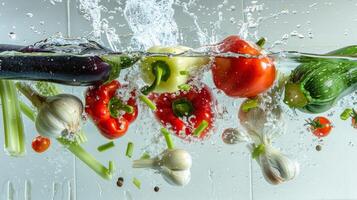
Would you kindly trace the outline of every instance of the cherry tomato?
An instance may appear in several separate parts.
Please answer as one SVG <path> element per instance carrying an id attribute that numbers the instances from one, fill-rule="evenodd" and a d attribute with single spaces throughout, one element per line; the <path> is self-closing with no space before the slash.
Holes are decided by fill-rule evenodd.
<path id="1" fill-rule="evenodd" d="M 50 139 L 47 138 L 42 136 L 37 136 L 37 137 L 33 139 L 32 143 L 32 147 L 35 152 L 40 153 L 44 152 L 45 151 L 49 148 L 51 142 Z"/>
<path id="2" fill-rule="evenodd" d="M 307 121 L 310 126 L 310 128 L 313 134 L 318 137 L 324 137 L 328 135 L 331 131 L 332 127 L 333 127 L 331 123 L 327 118 L 320 116 L 317 117 L 313 119 L 315 120 L 309 120 Z"/>
<path id="3" fill-rule="evenodd" d="M 351 119 L 352 123 L 352 127 L 357 129 L 357 122 L 355 117 L 352 117 L 352 121 Z"/>

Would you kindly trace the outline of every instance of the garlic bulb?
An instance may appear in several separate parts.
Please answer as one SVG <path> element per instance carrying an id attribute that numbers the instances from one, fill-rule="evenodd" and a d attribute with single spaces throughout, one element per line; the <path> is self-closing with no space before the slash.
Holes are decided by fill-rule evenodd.
<path id="1" fill-rule="evenodd" d="M 238 116 L 241 124 L 244 128 L 246 130 L 248 138 L 250 138 L 250 145 L 248 146 L 251 151 L 253 156 L 261 167 L 265 180 L 272 184 L 279 184 L 293 179 L 299 174 L 299 165 L 295 160 L 291 159 L 272 146 L 271 141 L 275 136 L 284 132 L 286 128 L 282 110 L 276 99 L 278 99 L 277 95 L 281 95 L 281 89 L 279 87 L 273 88 L 267 101 L 263 106 L 262 100 L 265 100 L 261 97 L 257 98 L 258 106 L 243 111 L 243 103 L 239 111 Z M 270 98 L 272 95 L 275 98 Z"/>
<path id="2" fill-rule="evenodd" d="M 69 94 L 61 94 L 53 96 L 46 97 L 39 94 L 34 90 L 27 84 L 23 83 L 17 83 L 16 86 L 32 103 L 38 109 L 38 113 L 35 124 L 36 125 L 36 129 L 40 135 L 47 137 L 58 138 L 62 136 L 71 136 L 75 133 L 78 132 L 80 128 L 83 109 L 83 105 L 80 99 L 73 95 Z"/>
<path id="3" fill-rule="evenodd" d="M 83 105 L 81 101 L 76 96 L 68 94 L 62 94 L 46 98 L 45 102 L 40 106 L 36 121 L 36 128 L 39 134 L 46 137 L 55 137 L 55 138 L 68 135 L 71 135 L 79 131 L 80 127 L 81 118 L 83 110 Z"/>
<path id="4" fill-rule="evenodd" d="M 192 164 L 192 160 L 191 156 L 187 151 L 180 149 L 167 149 L 158 156 L 154 158 L 150 159 L 142 159 L 133 161 L 133 168 L 151 168 L 157 170 L 169 184 L 177 186 L 183 186 L 189 183 L 191 175 L 190 170 Z"/>

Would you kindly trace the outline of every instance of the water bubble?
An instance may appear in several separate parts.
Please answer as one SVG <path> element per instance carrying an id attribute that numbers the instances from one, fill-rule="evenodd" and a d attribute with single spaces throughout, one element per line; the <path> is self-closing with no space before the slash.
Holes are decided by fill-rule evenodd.
<path id="1" fill-rule="evenodd" d="M 26 13 L 26 16 L 32 18 L 33 17 L 33 13 Z"/>
<path id="2" fill-rule="evenodd" d="M 231 11 L 235 11 L 236 9 L 237 8 L 233 5 L 228 9 Z"/>
<path id="3" fill-rule="evenodd" d="M 46 23 L 44 21 L 40 21 L 39 23 L 40 25 L 44 25 Z"/>
<path id="4" fill-rule="evenodd" d="M 13 40 L 16 39 L 16 33 L 12 32 L 11 32 L 7 35 L 9 35 L 9 38 Z"/>
<path id="5" fill-rule="evenodd" d="M 232 17 L 231 16 L 230 21 L 233 25 L 234 24 L 236 23 L 235 19 L 236 18 Z"/>

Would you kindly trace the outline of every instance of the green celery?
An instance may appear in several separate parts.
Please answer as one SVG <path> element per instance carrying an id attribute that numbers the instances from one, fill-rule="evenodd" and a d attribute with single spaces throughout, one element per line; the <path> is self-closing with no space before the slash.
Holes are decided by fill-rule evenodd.
<path id="1" fill-rule="evenodd" d="M 5 149 L 9 155 L 14 156 L 21 156 L 25 154 L 25 145 L 24 128 L 20 109 L 20 105 L 18 101 L 18 97 L 16 88 L 14 82 L 9 80 L 0 80 L 0 88 L 2 107 L 3 119 L 5 135 Z"/>

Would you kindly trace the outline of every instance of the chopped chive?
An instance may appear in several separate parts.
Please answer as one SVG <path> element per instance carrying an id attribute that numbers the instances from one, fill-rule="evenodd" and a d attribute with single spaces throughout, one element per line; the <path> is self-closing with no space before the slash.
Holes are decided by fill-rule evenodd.
<path id="1" fill-rule="evenodd" d="M 134 147 L 133 143 L 131 142 L 130 141 L 127 145 L 126 154 L 127 157 L 131 158 L 132 156 L 133 151 Z"/>
<path id="2" fill-rule="evenodd" d="M 202 133 L 208 126 L 209 125 L 207 121 L 205 120 L 203 120 L 199 125 L 193 132 L 194 137 L 195 136 L 198 136 L 199 137 Z"/>
<path id="3" fill-rule="evenodd" d="M 114 173 L 115 169 L 115 166 L 113 161 L 109 161 L 109 165 L 108 170 L 110 174 Z"/>
<path id="4" fill-rule="evenodd" d="M 342 120 L 346 120 L 350 117 L 353 112 L 353 110 L 349 108 L 345 109 L 341 114 L 340 117 Z"/>
<path id="5" fill-rule="evenodd" d="M 114 147 L 115 145 L 113 141 L 112 141 L 110 142 L 109 142 L 98 147 L 97 150 L 100 152 L 102 152 Z"/>
<path id="6" fill-rule="evenodd" d="M 189 75 L 189 71 L 180 71 L 180 73 L 179 71 L 180 75 L 185 75 L 183 76 Z"/>
<path id="7" fill-rule="evenodd" d="M 141 187 L 141 183 L 139 179 L 138 181 L 138 179 L 134 177 L 133 179 L 133 183 L 139 190 Z"/>
<path id="8" fill-rule="evenodd" d="M 252 156 L 253 160 L 254 159 L 258 158 L 261 154 L 265 152 L 265 145 L 263 144 L 261 144 L 257 146 L 253 149 Z"/>
<path id="9" fill-rule="evenodd" d="M 146 152 L 144 152 L 140 159 L 150 159 L 150 155 Z"/>
<path id="10" fill-rule="evenodd" d="M 173 149 L 174 147 L 174 146 L 170 133 L 167 129 L 163 128 L 160 129 L 162 134 L 163 134 L 167 144 L 168 149 Z"/>
<path id="11" fill-rule="evenodd" d="M 258 107 L 258 100 L 256 99 L 250 99 L 246 101 L 242 104 L 242 108 L 243 112 L 248 112 L 250 109 Z"/>
<path id="12" fill-rule="evenodd" d="M 155 111 L 156 109 L 156 105 L 148 98 L 144 95 L 140 95 L 139 98 L 142 102 L 146 104 L 150 109 Z"/>
<path id="13" fill-rule="evenodd" d="M 188 84 L 182 84 L 178 86 L 178 89 L 185 91 L 189 91 L 191 88 L 192 87 Z"/>

